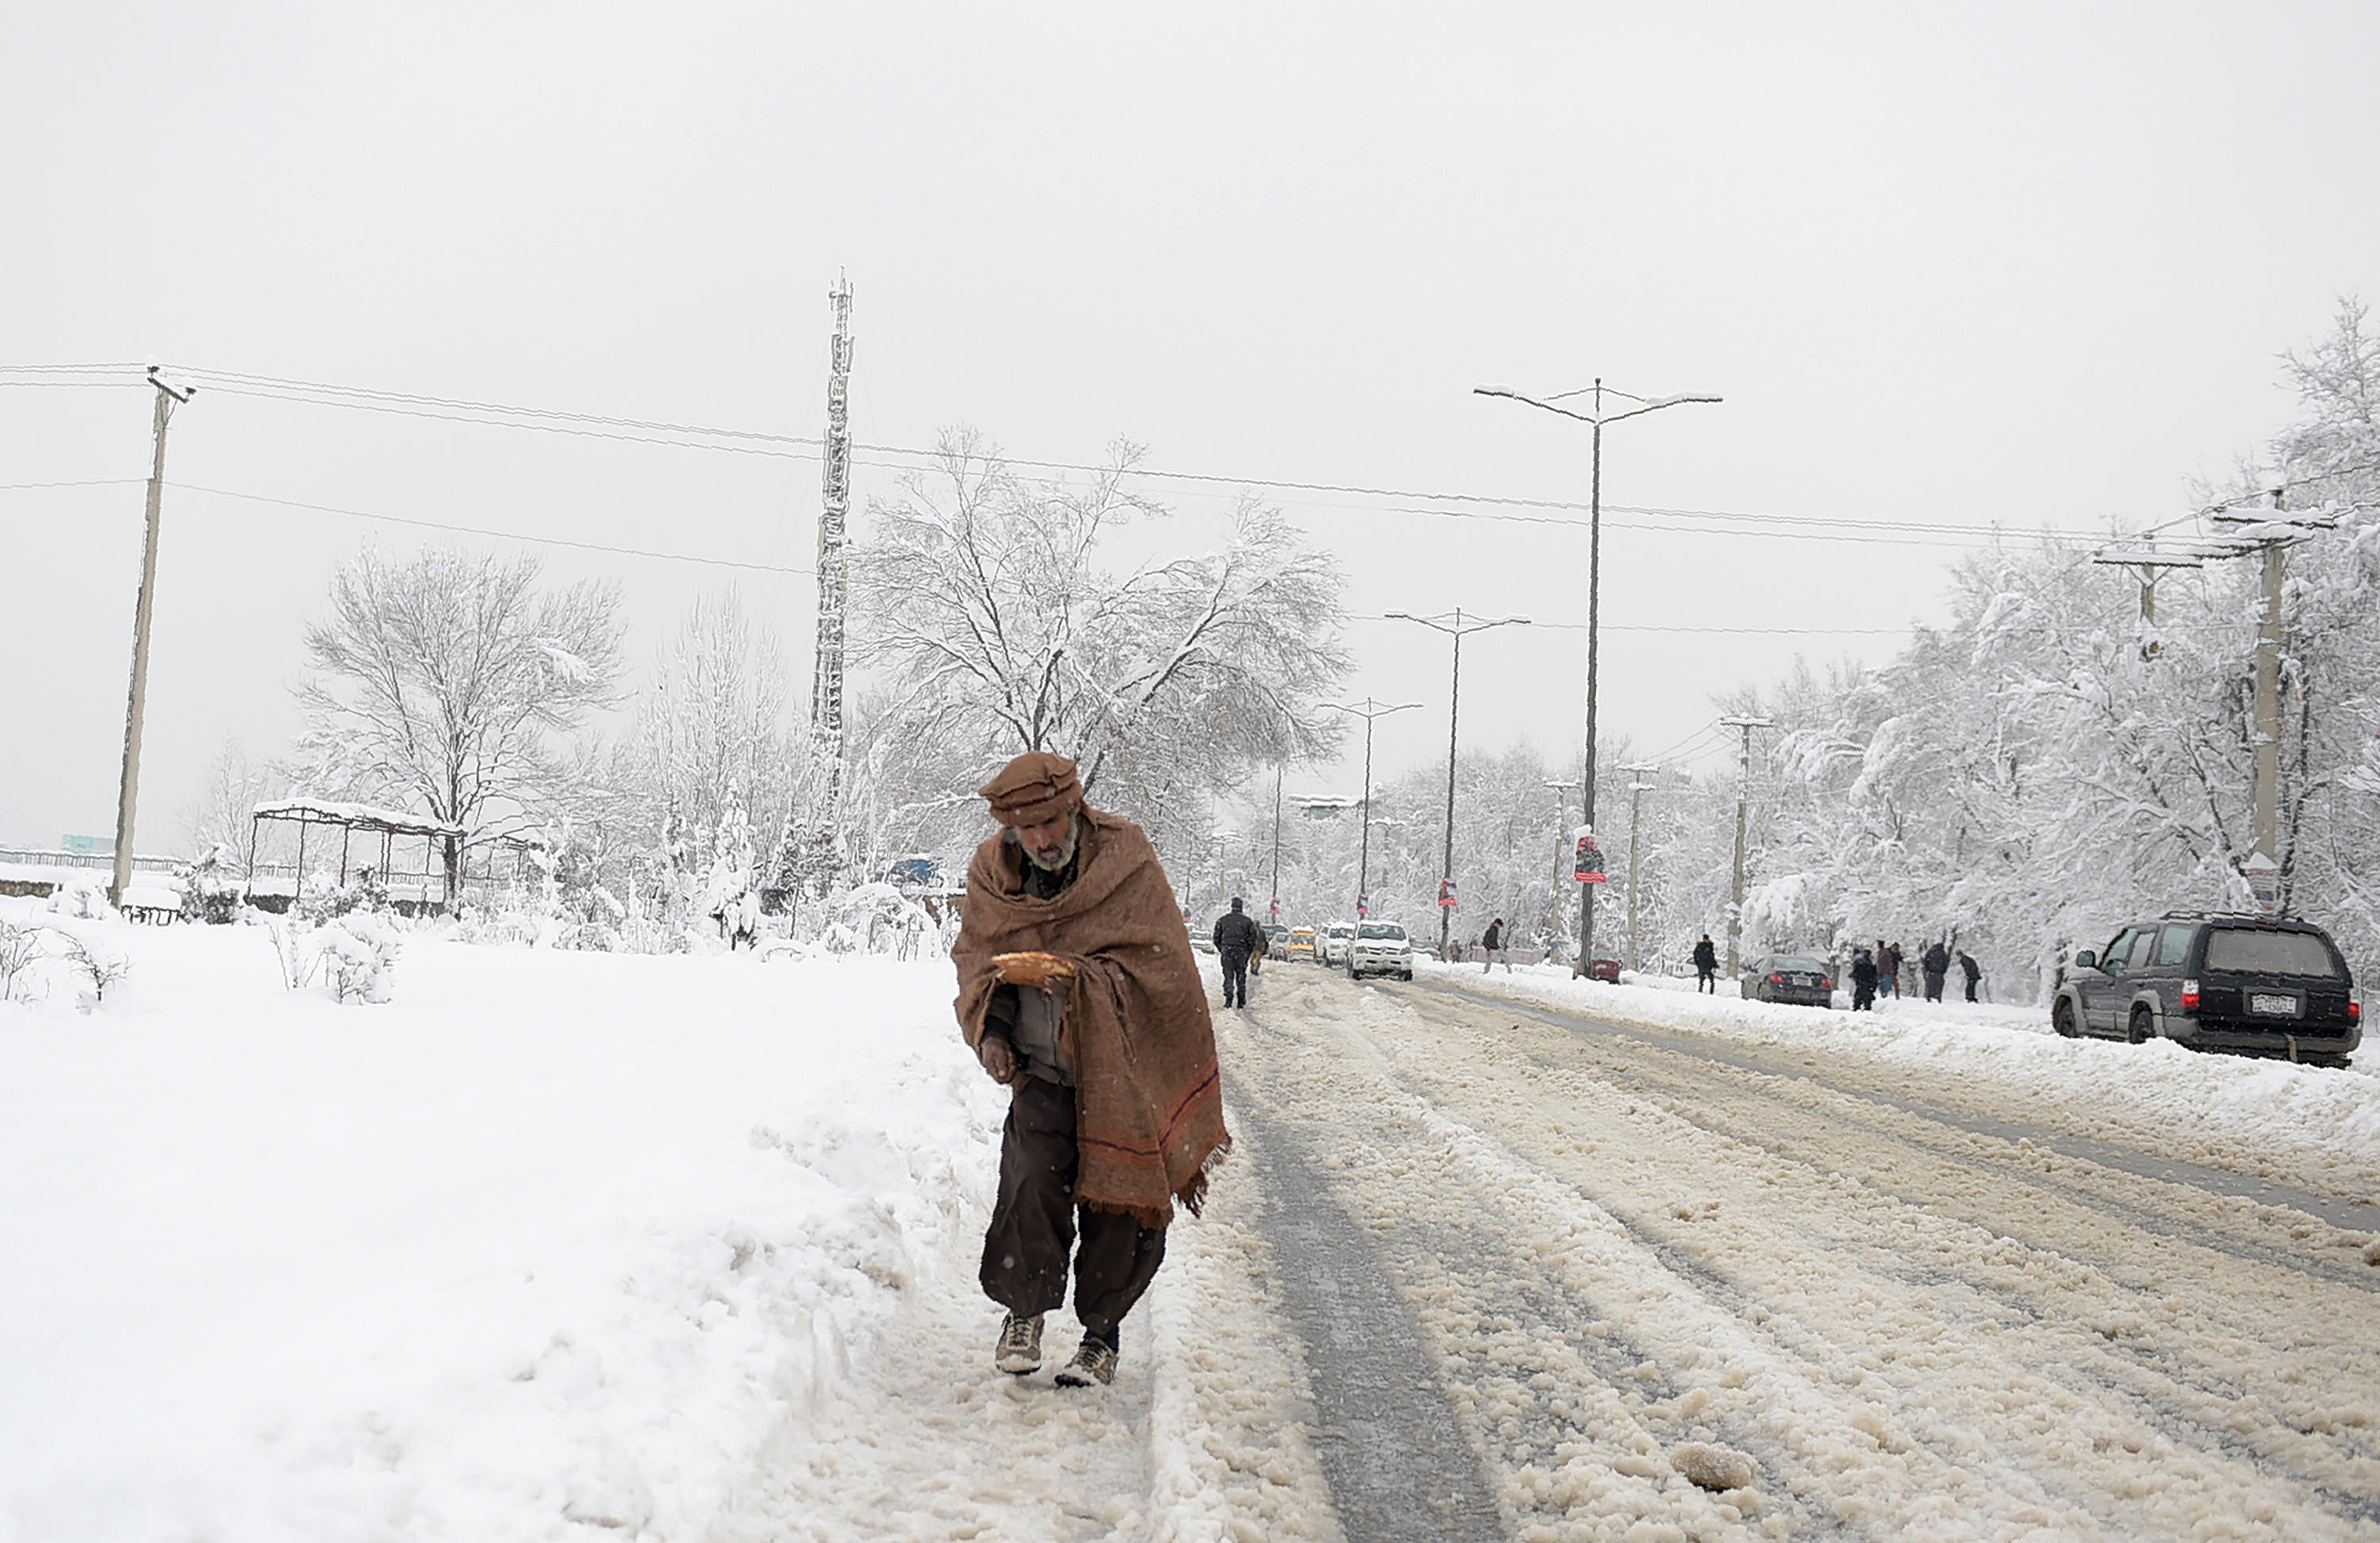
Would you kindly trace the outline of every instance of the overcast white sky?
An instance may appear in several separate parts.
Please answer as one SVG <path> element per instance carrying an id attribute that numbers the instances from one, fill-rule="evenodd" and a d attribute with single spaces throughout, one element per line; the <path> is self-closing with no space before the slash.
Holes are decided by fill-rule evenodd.
<path id="1" fill-rule="evenodd" d="M 2289 418 L 2276 355 L 2319 334 L 2343 294 L 2380 289 L 2368 66 L 2380 55 L 2380 8 L 2368 5 L 1658 5 L 1457 7 L 320 6 L 15 6 L 0 57 L 0 366 L 161 359 L 219 371 L 778 433 L 821 431 L 829 284 L 846 269 L 856 293 L 854 433 L 863 444 L 917 446 L 964 421 L 1023 458 L 1082 462 L 1128 436 L 1160 468 L 1252 479 L 1583 502 L 1587 429 L 1469 391 L 1475 383 L 1723 393 L 1609 431 L 1605 504 L 1790 516 L 1718 535 L 1713 520 L 1617 513 L 1606 521 L 1603 722 L 1646 752 L 1697 740 L 1717 693 L 1811 657 L 1888 657 L 1899 636 L 1726 629 L 1892 627 L 1941 619 L 1958 528 L 2161 521 Z M 172 429 L 140 846 L 163 849 L 225 735 L 266 756 L 291 735 L 299 623 L 362 541 L 407 551 L 430 533 L 289 503 L 762 564 L 806 565 L 819 502 L 817 463 L 525 432 L 201 392 Z M 151 405 L 130 386 L 0 388 L 0 573 L 10 665 L 0 679 L 0 841 L 112 830 Z M 1585 622 L 1585 529 L 1415 514 L 1407 501 L 1278 492 L 1306 529 L 1345 554 L 1355 614 L 1451 609 Z M 1465 648 L 1464 743 L 1576 753 L 1585 638 L 1573 626 L 1492 632 Z M 807 662 L 812 580 L 550 547 L 551 574 L 620 580 L 642 664 L 697 589 L 735 579 Z M 1389 772 L 1444 755 L 1447 645 L 1411 624 L 1356 621 L 1354 694 L 1427 704 L 1380 723 L 1378 764 Z M 1165 487 L 1202 543 L 1230 493 Z M 888 456 L 861 454 L 857 497 L 889 485 Z M 1292 783 L 1353 793 L 1355 760 Z M 1902 534 L 1809 527 L 1821 518 L 1895 523 Z"/>

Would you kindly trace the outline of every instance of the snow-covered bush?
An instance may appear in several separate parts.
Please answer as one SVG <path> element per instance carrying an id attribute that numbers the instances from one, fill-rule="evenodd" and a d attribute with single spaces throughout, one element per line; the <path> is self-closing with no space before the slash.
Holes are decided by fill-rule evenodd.
<path id="1" fill-rule="evenodd" d="M 235 869 L 236 857 L 227 846 L 218 843 L 195 861 L 179 866 L 176 871 L 182 881 L 182 917 L 188 921 L 215 925 L 229 924 L 237 919 L 241 901 L 241 881 Z"/>
<path id="2" fill-rule="evenodd" d="M 334 996 L 343 1002 L 386 1002 L 392 999 L 394 968 L 401 949 L 401 938 L 395 919 L 389 913 L 360 910 L 310 925 L 282 917 L 264 918 L 286 987 L 290 990 L 303 990 L 321 975 Z"/>
<path id="3" fill-rule="evenodd" d="M 386 913 L 358 909 L 322 927 L 316 936 L 325 977 L 336 999 L 344 1002 L 384 1003 L 393 998 L 393 972 L 401 949 L 401 938 Z"/>
<path id="4" fill-rule="evenodd" d="M 115 915 L 107 897 L 105 881 L 98 873 L 78 871 L 63 881 L 48 899 L 45 908 L 58 916 L 73 919 L 97 920 Z"/>
<path id="5" fill-rule="evenodd" d="M 892 884 L 878 881 L 832 895 L 826 904 L 829 919 L 822 937 L 829 952 L 889 954 L 905 960 L 918 957 L 936 932 L 934 922 L 923 907 L 901 893 Z"/>
<path id="6" fill-rule="evenodd" d="M 0 1002 L 15 1001 L 31 989 L 34 966 L 44 954 L 38 927 L 17 925 L 0 917 Z"/>

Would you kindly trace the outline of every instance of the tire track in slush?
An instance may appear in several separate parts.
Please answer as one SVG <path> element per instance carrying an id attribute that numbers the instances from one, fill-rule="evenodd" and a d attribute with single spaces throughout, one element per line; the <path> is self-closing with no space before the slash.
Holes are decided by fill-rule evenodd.
<path id="1" fill-rule="evenodd" d="M 1260 1225 L 1274 1255 L 1276 1300 L 1302 1342 L 1317 1417 L 1307 1434 L 1330 1485 L 1341 1526 L 1351 1543 L 1488 1543 L 1505 1537 L 1502 1519 L 1415 1329 L 1369 1237 L 1334 1201 L 1301 1139 L 1227 1075 L 1227 1093 L 1265 1198 Z"/>

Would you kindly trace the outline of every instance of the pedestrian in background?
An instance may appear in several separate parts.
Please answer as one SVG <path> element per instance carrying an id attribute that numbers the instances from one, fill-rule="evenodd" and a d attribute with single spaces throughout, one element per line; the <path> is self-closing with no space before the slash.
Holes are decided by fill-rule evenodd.
<path id="1" fill-rule="evenodd" d="M 1937 1002 L 1941 1001 L 1946 976 L 1950 964 L 1949 952 L 1942 942 L 1937 941 L 1928 947 L 1922 959 L 1925 1001 Z"/>
<path id="2" fill-rule="evenodd" d="M 1500 959 L 1510 975 L 1512 969 L 1505 937 L 1505 923 L 1501 917 L 1492 919 L 1482 939 L 1482 946 L 1485 956 L 1483 974 L 1491 973 L 1496 963 Z"/>
<path id="3" fill-rule="evenodd" d="M 1708 933 L 1705 932 L 1695 946 L 1692 955 L 1697 977 L 1697 991 L 1716 993 L 1715 979 L 1718 964 L 1715 945 Z"/>
<path id="4" fill-rule="evenodd" d="M 1969 1003 L 1978 1002 L 1978 986 L 1982 971 L 1979 963 L 1966 951 L 1962 949 L 1957 954 L 1957 960 L 1964 978 L 1965 999 Z"/>
<path id="5" fill-rule="evenodd" d="M 1232 897 L 1228 912 L 1216 922 L 1211 939 L 1220 961 L 1224 1007 L 1246 1007 L 1247 979 L 1251 959 L 1261 948 L 1264 935 L 1252 918 L 1245 914 L 1243 897 Z"/>
<path id="6" fill-rule="evenodd" d="M 1878 964 L 1864 947 L 1855 947 L 1852 974 L 1853 984 L 1852 1011 L 1873 1011 L 1879 977 Z"/>

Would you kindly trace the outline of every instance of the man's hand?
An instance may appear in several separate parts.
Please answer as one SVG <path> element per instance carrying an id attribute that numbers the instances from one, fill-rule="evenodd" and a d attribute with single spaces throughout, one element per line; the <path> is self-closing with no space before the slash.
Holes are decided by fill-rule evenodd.
<path id="1" fill-rule="evenodd" d="M 1075 966 L 1062 958 L 1044 952 L 1029 951 L 997 954 L 991 959 L 1003 981 L 1016 986 L 1050 989 L 1058 983 L 1072 980 L 1076 973 Z"/>
<path id="2" fill-rule="evenodd" d="M 1012 1041 L 1003 1035 L 987 1034 L 978 1044 L 978 1056 L 986 1071 L 995 1081 L 1004 1085 L 1012 1083 L 1019 1071 L 1018 1059 Z"/>

